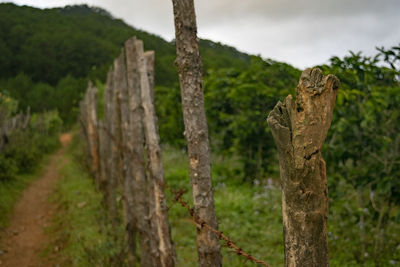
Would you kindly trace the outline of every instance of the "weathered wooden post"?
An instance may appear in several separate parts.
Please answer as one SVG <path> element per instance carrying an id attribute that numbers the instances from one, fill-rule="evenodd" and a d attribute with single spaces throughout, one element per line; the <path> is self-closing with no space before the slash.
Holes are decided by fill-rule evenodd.
<path id="1" fill-rule="evenodd" d="M 156 267 L 161 265 L 158 249 L 158 239 L 156 233 L 156 226 L 152 230 L 149 213 L 149 206 L 154 207 L 154 192 L 149 190 L 149 186 L 146 175 L 145 156 L 144 146 L 145 140 L 143 128 L 143 112 L 141 96 L 140 79 L 138 71 L 137 54 L 135 45 L 136 37 L 133 37 L 125 42 L 128 93 L 129 101 L 129 113 L 131 136 L 131 140 L 128 144 L 131 154 L 130 164 L 132 169 L 133 180 L 134 202 L 137 221 L 137 226 L 140 238 L 141 248 L 141 266 L 145 266 Z M 154 83 L 149 77 L 149 83 L 152 84 Z"/>
<path id="2" fill-rule="evenodd" d="M 105 127 L 103 121 L 99 120 L 98 124 L 98 128 L 99 158 L 100 167 L 99 170 L 99 185 L 98 183 L 99 191 L 102 193 L 103 197 L 103 201 L 107 210 L 107 205 L 108 201 L 106 199 L 107 190 L 108 176 L 107 171 L 106 160 L 108 156 L 108 149 L 107 151 L 109 141 Z"/>
<path id="3" fill-rule="evenodd" d="M 145 59 L 143 48 L 143 42 L 139 40 L 136 40 L 135 45 L 137 56 L 137 64 L 139 72 L 141 91 L 141 96 L 143 111 L 143 120 L 145 136 L 148 151 L 149 169 L 149 180 L 154 189 L 155 205 L 155 217 L 157 225 L 157 230 L 159 242 L 159 248 L 161 264 L 162 266 L 167 267 L 174 266 L 175 262 L 175 250 L 172 242 L 168 219 L 168 208 L 166 204 L 165 193 L 164 194 L 165 187 L 164 172 L 161 159 L 161 151 L 159 143 L 157 120 L 154 107 L 152 100 L 152 94 L 148 77 L 146 58 Z"/>
<path id="4" fill-rule="evenodd" d="M 90 153 L 90 158 L 91 162 L 90 167 L 92 174 L 95 178 L 96 184 L 99 185 L 99 154 L 98 156 L 99 150 L 98 144 L 97 119 L 97 88 L 89 81 L 87 92 L 86 91 L 87 97 L 85 103 L 86 112 L 87 120 L 87 134 L 88 142 Z"/>
<path id="5" fill-rule="evenodd" d="M 107 179 L 106 196 L 105 196 L 109 219 L 114 227 L 118 224 L 118 214 L 116 196 L 118 180 L 117 172 L 118 170 L 118 155 L 116 135 L 116 119 L 115 104 L 113 72 L 113 67 L 111 67 L 107 75 L 107 79 L 105 93 L 104 95 L 105 99 L 104 101 L 105 105 L 105 114 L 104 129 L 106 134 L 108 138 L 107 146 L 107 155 L 105 164 L 106 166 Z"/>
<path id="6" fill-rule="evenodd" d="M 136 220 L 134 200 L 132 169 L 130 164 L 131 156 L 129 151 L 131 139 L 131 135 L 129 111 L 127 77 L 125 57 L 125 49 L 121 49 L 121 54 L 114 62 L 114 88 L 116 96 L 115 100 L 116 102 L 117 124 L 118 155 L 119 183 L 122 194 L 122 200 L 124 217 L 125 231 L 125 237 L 128 248 L 128 261 L 131 266 L 135 265 L 136 261 L 136 237 L 137 233 L 136 228 Z"/>
<path id="7" fill-rule="evenodd" d="M 306 69 L 302 74 L 296 92 L 295 101 L 290 94 L 283 103 L 279 102 L 269 114 L 267 121 L 272 132 L 279 155 L 280 172 L 282 187 L 282 208 L 284 233 L 285 265 L 292 267 L 320 267 L 329 266 L 327 235 L 328 201 L 328 194 L 325 163 L 321 154 L 321 150 L 331 123 L 339 81 L 334 75 L 323 76 L 320 69 Z"/>
<path id="8" fill-rule="evenodd" d="M 205 114 L 202 84 L 202 64 L 198 46 L 196 18 L 193 0 L 173 0 L 173 6 L 175 22 L 175 30 L 177 55 L 176 64 L 178 67 L 182 99 L 182 104 L 185 128 L 185 135 L 188 145 L 188 150 L 190 165 L 190 175 L 193 191 L 193 196 L 195 215 L 216 229 L 218 225 L 214 208 L 213 192 L 212 187 L 210 159 L 210 149 L 208 137 L 208 128 Z M 197 233 L 197 248 L 200 266 L 222 266 L 222 259 L 220 251 L 220 246 L 217 235 L 204 227 L 200 227 Z"/>

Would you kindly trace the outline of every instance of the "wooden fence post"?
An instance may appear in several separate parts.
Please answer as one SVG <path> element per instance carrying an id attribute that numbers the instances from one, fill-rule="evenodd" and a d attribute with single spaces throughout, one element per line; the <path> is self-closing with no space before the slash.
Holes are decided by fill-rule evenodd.
<path id="1" fill-rule="evenodd" d="M 106 168 L 107 168 L 106 164 L 106 160 L 108 156 L 108 136 L 103 121 L 99 121 L 98 124 L 99 156 L 100 167 L 99 170 L 99 185 L 98 183 L 99 191 L 102 193 L 103 197 L 103 202 L 106 207 L 106 209 L 108 209 L 107 204 L 108 206 L 108 200 L 106 199 L 107 193 L 108 176 Z"/>
<path id="2" fill-rule="evenodd" d="M 95 179 L 97 186 L 99 186 L 99 154 L 98 156 L 99 150 L 98 144 L 97 119 L 97 88 L 89 81 L 87 92 L 87 98 L 85 98 L 85 104 L 87 120 L 87 135 L 89 147 L 90 155 L 90 169 Z"/>
<path id="3" fill-rule="evenodd" d="M 210 149 L 208 137 L 208 129 L 204 107 L 204 101 L 202 85 L 202 64 L 198 46 L 196 18 L 193 0 L 173 0 L 173 6 L 175 22 L 175 31 L 177 56 L 176 63 L 178 67 L 180 81 L 182 100 L 182 105 L 185 128 L 185 135 L 188 145 L 188 150 L 190 165 L 190 175 L 193 191 L 193 196 L 195 215 L 217 230 L 218 226 L 214 208 L 214 204 L 211 175 L 210 156 Z M 217 235 L 206 228 L 202 227 L 197 231 L 197 247 L 199 262 L 199 266 L 213 266 L 218 267 L 222 265 L 222 259 L 220 251 L 220 246 Z"/>
<path id="4" fill-rule="evenodd" d="M 267 120 L 272 132 L 278 150 L 280 167 L 280 173 L 282 185 L 282 208 L 284 233 L 285 265 L 292 267 L 320 267 L 329 266 L 327 238 L 328 198 L 326 172 L 326 166 L 321 154 L 321 150 L 331 123 L 334 105 L 339 84 L 339 80 L 333 75 L 323 76 L 320 69 L 306 69 L 302 74 L 296 92 L 296 101 L 289 95 L 282 104 L 280 101 L 270 113 Z"/>
<path id="5" fill-rule="evenodd" d="M 116 135 L 115 104 L 114 88 L 113 71 L 113 67 L 111 67 L 107 75 L 107 80 L 105 94 L 104 93 L 105 101 L 105 121 L 104 123 L 105 127 L 105 131 L 108 137 L 106 164 L 107 182 L 106 194 L 105 198 L 107 203 L 108 213 L 109 218 L 113 226 L 116 227 L 119 220 L 118 215 L 116 195 L 118 181 L 117 172 L 118 157 L 117 144 L 115 139 Z"/>
<path id="6" fill-rule="evenodd" d="M 141 247 L 141 266 L 145 266 L 156 267 L 161 265 L 158 249 L 158 239 L 156 233 L 156 227 L 151 228 L 150 215 L 149 207 L 154 205 L 154 192 L 149 190 L 149 186 L 146 175 L 145 157 L 144 146 L 145 140 L 143 128 L 143 113 L 141 96 L 140 79 L 138 71 L 137 58 L 137 54 L 135 45 L 136 37 L 133 37 L 125 42 L 127 77 L 129 104 L 129 110 L 131 134 L 131 141 L 129 144 L 132 156 L 130 162 L 132 168 L 134 183 L 133 187 L 135 208 L 137 220 L 137 226 L 140 237 Z"/>
<path id="7" fill-rule="evenodd" d="M 166 204 L 165 193 L 164 194 L 165 187 L 164 172 L 161 159 L 161 151 L 159 143 L 159 139 L 157 123 L 157 119 L 152 101 L 152 94 L 148 77 L 147 67 L 143 49 L 143 41 L 137 40 L 135 44 L 137 55 L 137 62 L 140 79 L 142 106 L 144 111 L 143 114 L 143 120 L 145 132 L 145 137 L 148 151 L 149 169 L 149 179 L 154 188 L 155 206 L 155 210 L 157 226 L 157 231 L 159 239 L 160 260 L 163 267 L 167 267 L 174 266 L 175 262 L 175 250 L 172 242 L 168 220 L 168 208 Z"/>
<path id="8" fill-rule="evenodd" d="M 136 237 L 137 233 L 136 228 L 136 219 L 134 201 L 132 169 L 130 165 L 130 158 L 129 150 L 131 139 L 129 113 L 128 93 L 126 69 L 125 58 L 125 49 L 121 49 L 121 54 L 114 62 L 114 88 L 116 96 L 116 102 L 117 122 L 118 126 L 117 128 L 118 150 L 119 182 L 122 195 L 122 199 L 125 228 L 125 237 L 128 248 L 128 263 L 133 266 L 137 260 L 136 257 Z"/>

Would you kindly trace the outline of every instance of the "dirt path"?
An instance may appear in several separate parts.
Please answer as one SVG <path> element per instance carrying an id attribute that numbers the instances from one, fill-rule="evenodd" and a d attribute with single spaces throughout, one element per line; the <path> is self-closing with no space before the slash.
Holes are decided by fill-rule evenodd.
<path id="1" fill-rule="evenodd" d="M 64 151 L 71 139 L 71 134 L 64 134 L 59 137 L 63 147 L 55 154 L 50 159 L 48 165 L 42 173 L 41 177 L 33 182 L 23 193 L 20 199 L 15 206 L 10 221 L 10 226 L 2 234 L 0 249 L 4 255 L 0 255 L 0 267 L 42 267 L 53 266 L 50 264 L 42 261 L 40 254 L 49 242 L 49 238 L 45 235 L 44 230 L 50 223 L 53 215 L 56 209 L 55 205 L 47 200 L 56 187 L 56 183 L 59 177 L 59 170 L 66 162 L 64 155 Z"/>

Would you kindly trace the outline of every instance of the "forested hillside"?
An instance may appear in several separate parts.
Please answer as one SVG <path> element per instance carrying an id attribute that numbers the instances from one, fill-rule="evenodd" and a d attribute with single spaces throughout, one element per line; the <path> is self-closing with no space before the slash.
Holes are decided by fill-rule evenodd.
<path id="1" fill-rule="evenodd" d="M 58 109 L 63 120 L 68 124 L 75 122 L 77 104 L 87 84 L 86 79 L 105 81 L 107 71 L 112 61 L 116 56 L 125 40 L 134 35 L 143 40 L 148 50 L 156 50 L 156 84 L 160 86 L 172 86 L 178 82 L 177 72 L 174 67 L 175 53 L 175 47 L 173 42 L 168 42 L 158 36 L 133 28 L 119 19 L 114 18 L 105 10 L 84 5 L 49 9 L 40 9 L 6 3 L 0 5 L 0 52 L 1 56 L 0 67 L 1 90 L 6 91 L 14 98 L 19 101 L 19 107 L 25 110 L 28 105 L 35 111 Z M 250 62 L 250 56 L 240 52 L 233 48 L 207 40 L 200 40 L 200 47 L 203 57 L 203 67 L 206 74 L 208 69 L 234 66 L 242 69 L 248 66 Z"/>

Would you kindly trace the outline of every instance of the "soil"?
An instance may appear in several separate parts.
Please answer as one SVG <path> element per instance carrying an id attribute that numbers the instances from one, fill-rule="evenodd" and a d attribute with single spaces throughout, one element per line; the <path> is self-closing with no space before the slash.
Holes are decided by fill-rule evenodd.
<path id="1" fill-rule="evenodd" d="M 40 177 L 30 184 L 14 207 L 13 213 L 10 217 L 9 227 L 1 234 L 0 251 L 0 267 L 42 267 L 59 266 L 53 262 L 50 262 L 42 256 L 44 249 L 48 248 L 50 241 L 50 237 L 45 234 L 46 228 L 50 225 L 57 208 L 56 204 L 52 203 L 49 199 L 56 187 L 60 168 L 66 164 L 68 160 L 64 156 L 65 149 L 72 138 L 71 134 L 67 133 L 60 136 L 60 141 L 63 147 L 53 155 L 51 157 L 47 165 L 42 172 Z"/>

